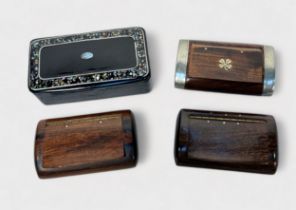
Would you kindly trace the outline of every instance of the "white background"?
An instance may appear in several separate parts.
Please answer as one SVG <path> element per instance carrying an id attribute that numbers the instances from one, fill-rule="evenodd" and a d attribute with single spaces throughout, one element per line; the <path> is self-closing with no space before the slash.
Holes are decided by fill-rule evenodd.
<path id="1" fill-rule="evenodd" d="M 156 209 L 245 210 L 294 210 L 296 190 L 296 138 L 295 134 L 296 76 L 296 2 L 292 0 L 250 0 L 246 1 L 232 0 L 196 0 L 164 1 L 114 0 L 94 1 L 79 0 L 63 1 L 59 0 L 41 1 L 1 0 L 0 7 L 0 166 L 0 210 L 18 209 L 41 210 L 58 209 L 68 210 L 84 209 L 89 210 L 130 209 Z M 83 102 L 46 106 L 27 90 L 27 73 L 29 41 L 34 38 L 124 27 L 141 26 L 146 28 L 152 73 L 152 91 L 146 94 Z M 40 119 L 102 112 L 130 108 L 135 114 L 138 131 L 139 159 L 137 167 L 131 169 L 45 180 L 40 180 L 35 171 L 33 157 L 34 136 L 37 123 Z M 280 158 L 278 171 L 274 176 L 197 168 L 177 167 L 174 162 L 173 150 L 176 116 L 181 108 L 258 113 L 274 115 L 278 124 Z M 174 70 L 178 39 L 191 39 L 265 44 L 274 45 L 277 55 L 277 76 L 276 91 L 272 97 L 248 96 L 183 90 L 174 88 Z"/>

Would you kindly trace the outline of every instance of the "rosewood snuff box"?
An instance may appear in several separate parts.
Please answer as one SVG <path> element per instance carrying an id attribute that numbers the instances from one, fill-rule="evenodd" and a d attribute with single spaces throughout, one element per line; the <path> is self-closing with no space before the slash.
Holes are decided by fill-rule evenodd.
<path id="1" fill-rule="evenodd" d="M 35 141 L 35 164 L 37 172 L 40 178 L 46 178 L 94 172 L 126 168 L 135 166 L 137 161 L 137 144 L 135 126 L 132 112 L 128 110 L 71 117 L 43 120 L 38 123 Z"/>
<path id="2" fill-rule="evenodd" d="M 198 41 L 184 40 L 180 40 L 177 56 L 177 60 L 175 78 L 175 86 L 179 88 L 197 90 L 211 91 L 231 93 L 257 95 L 272 95 L 274 89 L 275 77 L 275 62 L 274 49 L 270 46 L 227 43 Z"/>
<path id="3" fill-rule="evenodd" d="M 249 114 L 225 112 L 215 112 L 183 109 L 179 113 L 177 121 L 175 145 L 175 160 L 177 165 L 210 168 L 260 173 L 271 174 L 275 173 L 277 168 L 278 162 L 277 132 L 275 120 L 272 116 L 266 115 Z"/>
<path id="4" fill-rule="evenodd" d="M 41 38 L 32 40 L 30 44 L 29 71 L 28 86 L 30 91 L 34 93 L 43 103 L 50 104 L 79 101 L 84 100 L 104 98 L 142 93 L 148 92 L 150 88 L 149 84 L 150 72 L 146 38 L 144 29 L 139 27 L 127 28 L 93 32 L 55 37 Z"/>

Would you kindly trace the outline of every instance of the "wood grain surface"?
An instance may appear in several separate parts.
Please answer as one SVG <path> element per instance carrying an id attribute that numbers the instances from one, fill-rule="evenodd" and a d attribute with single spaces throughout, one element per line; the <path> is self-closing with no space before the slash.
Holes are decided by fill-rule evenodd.
<path id="1" fill-rule="evenodd" d="M 271 174 L 275 173 L 277 166 L 277 134 L 275 121 L 272 116 L 235 113 L 216 112 L 189 110 L 181 110 L 178 117 L 176 136 L 175 159 L 178 165 L 223 169 L 252 172 Z"/>
<path id="2" fill-rule="evenodd" d="M 185 88 L 190 89 L 224 92 L 246 94 L 261 95 L 263 90 L 264 66 L 264 57 L 263 46 L 256 45 L 236 44 L 212 42 L 190 41 L 189 46 L 188 58 L 187 73 Z"/>
<path id="3" fill-rule="evenodd" d="M 39 176 L 43 178 L 55 176 L 59 176 L 106 170 L 115 169 L 133 166 L 136 164 L 136 140 L 132 113 L 127 110 L 121 111 L 72 117 L 44 120 L 39 122 L 37 129 L 35 144 L 35 158 L 36 168 Z"/>

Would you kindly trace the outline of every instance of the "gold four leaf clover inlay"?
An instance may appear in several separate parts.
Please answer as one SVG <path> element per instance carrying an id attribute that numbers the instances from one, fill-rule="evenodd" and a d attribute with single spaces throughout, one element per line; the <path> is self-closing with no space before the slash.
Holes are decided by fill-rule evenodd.
<path id="1" fill-rule="evenodd" d="M 226 71 L 230 71 L 232 67 L 232 60 L 227 58 L 228 59 L 221 58 L 219 61 L 219 68 L 224 69 Z"/>

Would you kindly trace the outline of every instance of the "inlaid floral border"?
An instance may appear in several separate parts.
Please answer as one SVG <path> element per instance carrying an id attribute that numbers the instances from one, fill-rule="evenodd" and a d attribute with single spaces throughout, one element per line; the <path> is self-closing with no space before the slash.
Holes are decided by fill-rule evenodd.
<path id="1" fill-rule="evenodd" d="M 148 75 L 150 70 L 149 71 L 148 57 L 146 47 L 144 29 L 137 27 L 129 28 L 109 30 L 107 31 L 93 32 L 78 34 L 65 36 L 53 37 L 38 39 L 32 41 L 30 50 L 29 81 L 29 86 L 32 90 L 53 89 L 76 86 L 107 82 L 114 80 L 125 80 L 136 79 L 140 77 L 144 77 Z M 83 74 L 51 78 L 45 79 L 40 77 L 40 52 L 43 47 L 80 42 L 80 41 L 97 40 L 109 38 L 115 38 L 117 37 L 129 37 L 133 38 L 135 45 L 137 60 L 137 64 L 135 67 L 126 69 L 116 69 L 105 71 L 95 72 Z"/>

